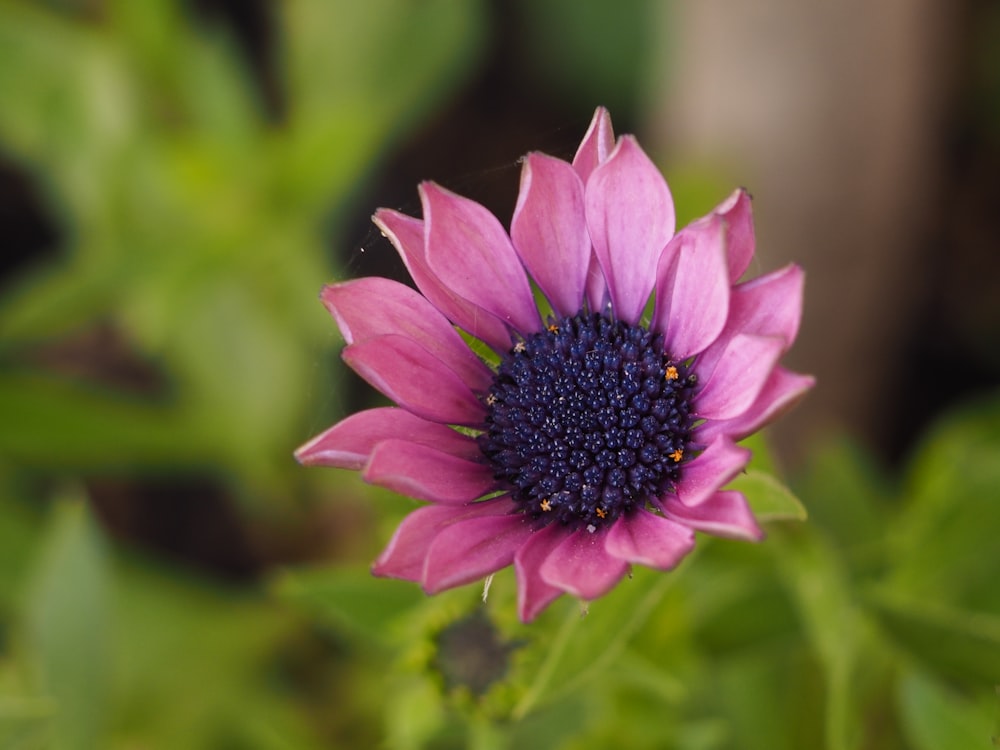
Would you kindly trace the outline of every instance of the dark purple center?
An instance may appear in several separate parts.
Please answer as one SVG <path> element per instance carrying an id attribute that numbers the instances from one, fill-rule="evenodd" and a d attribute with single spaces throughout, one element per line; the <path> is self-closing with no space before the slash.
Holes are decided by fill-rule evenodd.
<path id="1" fill-rule="evenodd" d="M 522 509 L 536 519 L 595 529 L 640 507 L 676 485 L 692 431 L 691 405 L 694 380 L 683 363 L 674 363 L 663 349 L 663 336 L 595 313 L 582 313 L 558 320 L 546 330 L 520 341 L 503 357 L 486 400 L 486 430 L 479 438 L 481 449 L 493 465 L 496 478 L 506 486 Z"/>

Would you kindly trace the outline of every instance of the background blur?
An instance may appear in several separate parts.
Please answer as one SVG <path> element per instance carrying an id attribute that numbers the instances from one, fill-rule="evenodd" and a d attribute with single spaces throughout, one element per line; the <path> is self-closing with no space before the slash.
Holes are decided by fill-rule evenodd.
<path id="1" fill-rule="evenodd" d="M 456 0 L 0 0 L 0 748 L 609 747 L 690 748 L 986 748 L 1000 731 L 1000 550 L 1000 230 L 1000 6 L 987 0 L 847 0 L 841 3 Z M 772 523 L 764 546 L 704 541 L 698 560 L 667 577 L 640 573 L 581 619 L 575 602 L 561 602 L 529 629 L 511 622 L 513 577 L 499 575 L 486 608 L 475 587 L 427 600 L 410 585 L 370 580 L 365 568 L 411 503 L 361 485 L 351 473 L 298 468 L 291 451 L 341 416 L 377 400 L 339 361 L 340 337 L 316 298 L 324 281 L 373 274 L 405 278 L 395 252 L 368 222 L 377 205 L 418 213 L 417 181 L 430 178 L 484 203 L 508 223 L 516 199 L 520 155 L 535 149 L 570 158 L 599 103 L 610 108 L 617 133 L 634 132 L 668 177 L 682 223 L 705 213 L 741 184 L 754 194 L 759 274 L 794 260 L 807 268 L 806 317 L 789 365 L 817 375 L 820 386 L 758 446 L 758 465 L 782 470 L 811 515 L 807 524 Z"/>

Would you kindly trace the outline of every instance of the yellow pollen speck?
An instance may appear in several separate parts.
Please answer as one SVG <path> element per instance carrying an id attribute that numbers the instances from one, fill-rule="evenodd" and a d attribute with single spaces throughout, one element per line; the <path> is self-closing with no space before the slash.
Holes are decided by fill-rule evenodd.
<path id="1" fill-rule="evenodd" d="M 525 351 L 526 347 L 525 343 L 522 341 L 518 341 L 513 348 L 514 353 L 521 353 Z"/>
<path id="2" fill-rule="evenodd" d="M 678 449 L 673 452 L 668 456 L 673 459 L 675 462 L 680 462 L 683 456 L 683 450 Z"/>
<path id="3" fill-rule="evenodd" d="M 599 518 L 604 519 L 607 515 L 606 511 L 602 508 L 598 507 L 595 512 Z"/>
<path id="4" fill-rule="evenodd" d="M 547 326 L 547 330 L 550 332 L 555 333 L 559 331 L 559 326 L 554 323 Z"/>
<path id="5" fill-rule="evenodd" d="M 666 368 L 665 378 L 668 380 L 676 380 L 679 376 L 678 370 L 675 366 L 671 365 Z"/>
<path id="6" fill-rule="evenodd" d="M 496 404 L 497 400 L 497 398 L 494 394 L 490 393 L 486 398 L 486 403 L 491 406 Z"/>
<path id="7" fill-rule="evenodd" d="M 552 507 L 551 502 L 547 499 L 543 499 L 540 504 L 540 507 L 543 512 L 547 512 L 551 511 Z"/>

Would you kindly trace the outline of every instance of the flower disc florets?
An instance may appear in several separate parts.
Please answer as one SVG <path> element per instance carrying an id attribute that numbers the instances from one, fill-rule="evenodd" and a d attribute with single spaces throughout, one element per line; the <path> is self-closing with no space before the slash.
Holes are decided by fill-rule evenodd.
<path id="1" fill-rule="evenodd" d="M 675 487 L 692 431 L 691 398 L 694 382 L 682 363 L 673 362 L 663 348 L 663 335 L 595 313 L 582 313 L 555 321 L 546 329 L 519 342 L 503 357 L 487 399 L 487 430 L 480 438 L 481 449 L 493 464 L 496 479 L 510 487 L 513 499 L 533 518 L 596 530 Z"/>

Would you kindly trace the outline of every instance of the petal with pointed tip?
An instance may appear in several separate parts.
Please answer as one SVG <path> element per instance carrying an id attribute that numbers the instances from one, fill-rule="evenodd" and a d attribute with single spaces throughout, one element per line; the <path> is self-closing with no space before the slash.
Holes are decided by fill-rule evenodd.
<path id="1" fill-rule="evenodd" d="M 630 563 L 635 563 L 662 570 L 669 570 L 676 566 L 693 548 L 695 540 L 692 529 L 660 516 L 641 509 L 631 515 L 620 517 L 610 528 L 605 543 L 605 550 L 613 556 Z"/>
<path id="2" fill-rule="evenodd" d="M 485 415 L 484 407 L 469 388 L 456 373 L 414 341 L 404 336 L 391 334 L 373 338 L 361 343 L 350 345 L 343 350 L 342 357 L 346 363 L 371 385 L 399 405 L 416 415 L 435 422 L 472 426 L 481 426 Z"/>
<path id="3" fill-rule="evenodd" d="M 504 515 L 511 512 L 514 507 L 508 496 L 461 506 L 430 505 L 419 508 L 406 516 L 397 528 L 388 544 L 372 565 L 372 573 L 377 576 L 396 578 L 418 582 L 422 581 L 425 558 L 432 542 L 441 531 L 459 520 L 494 515 Z"/>
<path id="4" fill-rule="evenodd" d="M 673 203 L 667 184 L 660 173 L 632 136 L 623 136 L 607 160 L 595 169 L 586 184 L 586 214 L 593 247 L 605 277 L 616 317 L 634 325 L 639 321 L 654 284 L 658 258 L 673 234 L 675 223 Z"/>
<path id="5" fill-rule="evenodd" d="M 702 385 L 695 399 L 695 412 L 698 417 L 710 419 L 729 419 L 744 413 L 759 396 L 785 348 L 780 338 L 738 334 L 730 338 L 717 341 L 706 360 L 714 364 L 707 375 L 701 358 L 695 361 L 694 369 Z"/>
<path id="6" fill-rule="evenodd" d="M 729 330 L 764 336 L 773 336 L 782 339 L 786 351 L 792 344 L 797 334 L 801 318 L 804 280 L 804 273 L 799 266 L 792 264 L 779 270 L 733 287 L 728 320 L 725 328 Z"/>
<path id="7" fill-rule="evenodd" d="M 311 440 L 296 451 L 295 456 L 305 466 L 324 466 L 360 470 L 378 443 L 396 438 L 430 447 L 454 456 L 469 459 L 481 456 L 481 451 L 474 440 L 443 424 L 427 421 L 403 409 L 394 407 L 380 407 L 359 412 L 344 419 Z"/>
<path id="8" fill-rule="evenodd" d="M 775 419 L 791 407 L 815 385 L 815 378 L 790 371 L 779 366 L 773 370 L 756 400 L 745 412 L 734 418 L 719 421 L 715 420 L 706 420 L 695 430 L 695 438 L 699 441 L 709 441 L 720 435 L 727 435 L 735 440 L 739 440 L 755 432 Z"/>
<path id="9" fill-rule="evenodd" d="M 748 449 L 736 445 L 725 436 L 719 436 L 696 458 L 682 466 L 676 494 L 687 506 L 695 506 L 703 502 L 724 485 L 733 479 L 747 464 L 752 454 Z"/>
<path id="10" fill-rule="evenodd" d="M 510 348 L 511 340 L 509 329 L 494 315 L 464 299 L 446 286 L 433 272 L 427 263 L 424 245 L 424 221 L 385 208 L 377 210 L 372 220 L 392 243 L 421 293 L 452 322 L 473 336 L 486 343 L 498 353 L 506 352 Z"/>
<path id="11" fill-rule="evenodd" d="M 696 506 L 692 507 L 671 496 L 666 496 L 660 500 L 659 505 L 667 516 L 696 530 L 722 537 L 755 541 L 763 540 L 764 534 L 758 525 L 743 494 L 736 491 L 728 490 L 715 493 Z"/>
<path id="12" fill-rule="evenodd" d="M 664 348 L 674 360 L 682 361 L 703 351 L 718 337 L 726 324 L 729 307 L 730 285 L 725 246 L 725 234 L 723 220 L 712 214 L 689 225 L 676 236 L 661 256 L 657 272 L 657 292 L 651 327 L 665 335 Z"/>
<path id="13" fill-rule="evenodd" d="M 750 194 L 743 188 L 737 190 L 712 212 L 722 216 L 726 225 L 726 241 L 728 264 L 731 282 L 735 283 L 749 267 L 755 251 L 755 238 Z"/>
<path id="14" fill-rule="evenodd" d="M 553 601 L 564 593 L 562 589 L 546 582 L 542 577 L 540 571 L 543 563 L 552 551 L 569 533 L 559 523 L 551 523 L 530 536 L 514 555 L 514 567 L 517 580 L 518 606 L 519 617 L 524 622 L 530 622 Z"/>
<path id="15" fill-rule="evenodd" d="M 362 478 L 366 481 L 413 498 L 445 504 L 466 504 L 486 494 L 497 487 L 491 468 L 486 464 L 461 458 L 428 446 L 402 440 L 386 440 L 377 444 L 363 470 Z"/>
<path id="16" fill-rule="evenodd" d="M 522 512 L 509 515 L 474 518 L 457 521 L 442 531 L 431 544 L 425 560 L 422 579 L 422 587 L 431 594 L 480 579 L 510 564 L 516 552 L 533 532 L 530 521 Z"/>
<path id="17" fill-rule="evenodd" d="M 462 378 L 473 391 L 482 392 L 488 390 L 492 381 L 492 372 L 471 350 L 447 320 L 429 301 L 412 289 L 389 279 L 378 277 L 368 277 L 348 282 L 326 286 L 321 293 L 323 303 L 334 317 L 348 344 L 360 343 L 383 334 L 398 334 L 410 338 L 436 357 Z"/>
<path id="18" fill-rule="evenodd" d="M 545 559 L 540 568 L 540 573 L 543 581 L 585 600 L 596 599 L 611 590 L 628 570 L 628 563 L 608 553 L 605 548 L 606 530 L 598 530 L 592 533 L 585 529 L 580 529 L 562 540 Z"/>
<path id="19" fill-rule="evenodd" d="M 557 313 L 564 316 L 572 316 L 581 309 L 591 254 L 591 248 L 584 211 L 584 186 L 578 175 L 567 162 L 539 153 L 531 153 L 524 161 L 518 198 L 511 225 L 511 239 L 520 258 Z"/>
<path id="20" fill-rule="evenodd" d="M 595 112 L 590 125 L 574 157 L 572 165 L 585 183 L 595 168 L 607 159 L 614 147 L 614 135 L 610 115 L 605 107 L 598 107 Z"/>
<path id="21" fill-rule="evenodd" d="M 496 217 L 480 204 L 451 192 L 433 183 L 426 182 L 419 186 L 424 216 L 425 242 L 427 262 L 433 272 L 445 285 L 465 299 L 493 314 L 524 335 L 540 330 L 541 322 L 526 274 L 506 232 Z"/>

